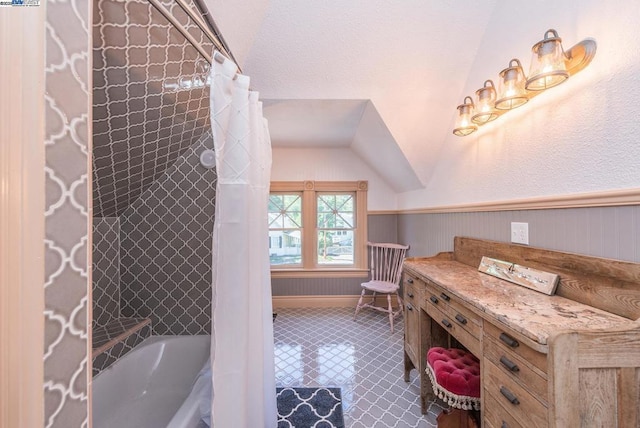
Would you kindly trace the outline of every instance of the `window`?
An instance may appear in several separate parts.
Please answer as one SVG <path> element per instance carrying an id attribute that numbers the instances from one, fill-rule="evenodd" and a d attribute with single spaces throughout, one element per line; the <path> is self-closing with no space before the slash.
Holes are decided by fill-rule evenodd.
<path id="1" fill-rule="evenodd" d="M 350 272 L 360 277 L 366 270 L 366 207 L 367 181 L 343 182 L 322 182 L 307 181 L 303 182 L 272 182 L 269 203 L 269 244 L 271 268 L 275 276 L 316 276 L 321 272 L 329 275 L 337 271 L 341 277 Z"/>

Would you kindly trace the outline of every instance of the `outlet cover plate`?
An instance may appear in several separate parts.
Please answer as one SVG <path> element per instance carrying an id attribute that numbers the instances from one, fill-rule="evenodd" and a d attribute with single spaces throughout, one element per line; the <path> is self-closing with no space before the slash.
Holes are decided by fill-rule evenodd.
<path id="1" fill-rule="evenodd" d="M 529 238 L 528 223 L 518 222 L 511 222 L 511 242 L 514 243 L 529 245 Z"/>

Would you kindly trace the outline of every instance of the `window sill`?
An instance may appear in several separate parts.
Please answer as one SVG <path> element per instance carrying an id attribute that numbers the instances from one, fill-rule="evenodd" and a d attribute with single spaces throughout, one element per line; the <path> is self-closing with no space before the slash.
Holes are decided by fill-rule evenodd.
<path id="1" fill-rule="evenodd" d="M 321 268 L 317 269 L 271 269 L 271 278 L 365 278 L 369 276 L 369 269 L 363 269 L 354 268 L 346 269 L 326 269 Z"/>

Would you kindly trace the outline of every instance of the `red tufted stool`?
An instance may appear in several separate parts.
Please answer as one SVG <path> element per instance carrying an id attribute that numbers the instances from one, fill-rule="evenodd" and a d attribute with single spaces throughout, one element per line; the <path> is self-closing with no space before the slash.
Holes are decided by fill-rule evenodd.
<path id="1" fill-rule="evenodd" d="M 461 349 L 434 347 L 429 350 L 427 356 L 427 367 L 426 372 L 432 383 L 435 394 L 452 407 L 465 410 L 480 410 L 480 369 L 479 360 L 472 354 Z"/>

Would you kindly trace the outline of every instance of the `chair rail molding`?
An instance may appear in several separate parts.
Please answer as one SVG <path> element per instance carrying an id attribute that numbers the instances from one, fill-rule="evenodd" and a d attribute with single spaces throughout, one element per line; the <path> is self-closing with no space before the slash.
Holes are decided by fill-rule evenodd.
<path id="1" fill-rule="evenodd" d="M 411 209 L 400 209 L 395 212 L 398 214 L 420 214 L 466 212 L 516 211 L 517 210 L 535 210 L 569 208 L 578 208 L 631 205 L 640 205 L 640 188 L 630 188 L 595 192 L 535 197 L 510 200 L 494 201 L 454 205 L 448 205 Z"/>

